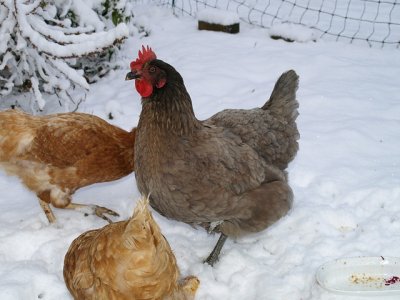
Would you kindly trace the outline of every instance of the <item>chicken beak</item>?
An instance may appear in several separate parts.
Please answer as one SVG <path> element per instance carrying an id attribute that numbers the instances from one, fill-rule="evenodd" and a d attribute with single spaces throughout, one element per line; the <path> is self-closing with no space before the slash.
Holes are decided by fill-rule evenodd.
<path id="1" fill-rule="evenodd" d="M 126 75 L 125 80 L 130 80 L 137 79 L 141 77 L 141 75 L 135 71 L 130 71 L 132 72 L 128 72 Z"/>

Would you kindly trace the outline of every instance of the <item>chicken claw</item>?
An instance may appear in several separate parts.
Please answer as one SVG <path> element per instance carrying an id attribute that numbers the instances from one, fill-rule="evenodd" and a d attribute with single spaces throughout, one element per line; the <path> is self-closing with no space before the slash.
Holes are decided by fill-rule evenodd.
<path id="1" fill-rule="evenodd" d="M 110 223 L 114 222 L 104 214 L 106 214 L 117 217 L 119 216 L 119 214 L 112 210 L 108 209 L 108 208 L 96 205 L 88 205 L 75 203 L 71 203 L 65 208 L 70 209 L 72 209 L 84 212 L 86 216 L 91 215 L 95 215 L 105 220 Z"/>
<path id="2" fill-rule="evenodd" d="M 91 205 L 92 208 L 95 215 L 105 220 L 110 223 L 112 223 L 114 222 L 105 215 L 106 214 L 113 216 L 118 217 L 119 217 L 119 214 L 112 210 L 108 209 L 108 208 L 96 205 Z"/>

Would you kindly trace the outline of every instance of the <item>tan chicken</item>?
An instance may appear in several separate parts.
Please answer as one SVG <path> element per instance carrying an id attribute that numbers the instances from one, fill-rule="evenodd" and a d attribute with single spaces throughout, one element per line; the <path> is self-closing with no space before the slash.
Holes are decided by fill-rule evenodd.
<path id="1" fill-rule="evenodd" d="M 136 89 L 142 97 L 142 109 L 136 133 L 135 150 L 135 175 L 139 191 L 143 194 L 150 195 L 150 205 L 164 216 L 191 224 L 198 224 L 210 231 L 221 232 L 220 238 L 214 250 L 206 260 L 211 265 L 217 261 L 220 250 L 228 237 L 236 237 L 265 229 L 285 215 L 292 206 L 293 193 L 288 183 L 285 168 L 297 153 L 299 133 L 296 124 L 298 103 L 296 99 L 296 92 L 298 85 L 298 75 L 291 69 L 280 76 L 268 101 L 261 108 L 224 110 L 203 121 L 197 119 L 193 110 L 192 102 L 181 76 L 171 65 L 158 59 L 152 49 L 143 47 L 137 60 L 131 62 L 131 71 L 127 75 L 127 79 L 135 79 Z"/>
<path id="2" fill-rule="evenodd" d="M 105 215 L 118 216 L 114 211 L 95 205 L 88 205 L 72 203 L 71 195 L 78 189 L 91 184 L 116 180 L 131 173 L 134 166 L 134 151 L 135 129 L 129 132 L 112 125 L 100 118 L 92 115 L 81 113 L 65 113 L 43 116 L 33 116 L 17 110 L 0 111 L 0 166 L 9 174 L 18 176 L 29 189 L 35 192 L 44 211 L 50 223 L 55 221 L 55 217 L 49 205 L 59 208 L 77 209 L 89 213 L 94 214 L 110 222 L 112 221 Z"/>
<path id="3" fill-rule="evenodd" d="M 132 217 L 128 220 L 110 224 L 100 229 L 89 231 L 81 235 L 74 240 L 65 256 L 64 267 L 64 279 L 70 292 L 76 300 L 186 300 L 193 300 L 200 281 L 192 275 L 179 281 L 180 276 L 175 257 L 167 241 L 161 233 L 160 229 L 154 220 L 148 208 L 148 199 L 143 199 L 138 202 Z"/>

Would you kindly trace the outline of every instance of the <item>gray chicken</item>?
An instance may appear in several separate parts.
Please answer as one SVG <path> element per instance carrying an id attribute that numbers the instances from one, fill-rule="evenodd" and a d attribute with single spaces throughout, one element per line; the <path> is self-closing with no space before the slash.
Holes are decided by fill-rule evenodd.
<path id="1" fill-rule="evenodd" d="M 135 172 L 138 189 L 142 194 L 150 195 L 150 203 L 153 208 L 165 217 L 192 224 L 198 224 L 210 231 L 221 232 L 220 237 L 214 249 L 206 260 L 211 266 L 215 263 L 227 237 L 237 237 L 253 232 L 258 232 L 265 229 L 285 215 L 292 206 L 293 194 L 287 182 L 287 177 L 284 170 L 297 152 L 299 135 L 295 121 L 297 116 L 298 103 L 295 95 L 298 85 L 298 75 L 292 70 L 288 71 L 280 76 L 269 100 L 263 107 L 247 110 L 225 110 L 204 121 L 200 121 L 195 117 L 191 100 L 180 74 L 170 65 L 158 59 L 151 49 L 143 47 L 137 59 L 131 63 L 131 71 L 126 75 L 126 80 L 135 79 L 135 86 L 142 98 L 142 109 L 136 133 L 135 152 Z"/>

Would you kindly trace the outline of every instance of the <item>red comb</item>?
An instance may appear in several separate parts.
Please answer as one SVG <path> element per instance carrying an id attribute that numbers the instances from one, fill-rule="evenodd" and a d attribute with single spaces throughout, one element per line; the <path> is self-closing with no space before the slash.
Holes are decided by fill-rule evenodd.
<path id="1" fill-rule="evenodd" d="M 142 65 L 146 62 L 156 59 L 156 55 L 153 51 L 149 46 L 145 47 L 142 44 L 142 48 L 141 52 L 139 49 L 138 54 L 138 58 L 134 61 L 131 62 L 130 67 L 132 69 L 141 69 Z"/>

